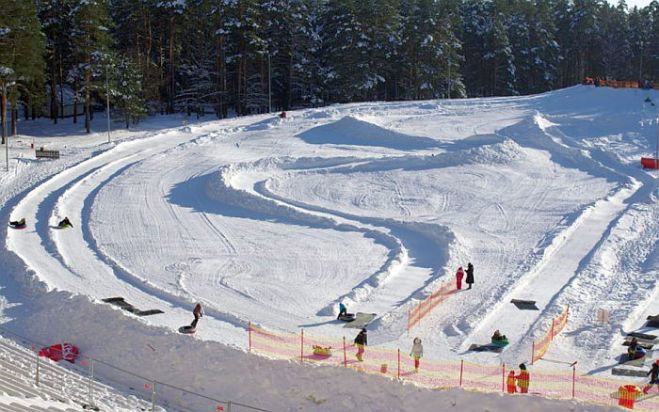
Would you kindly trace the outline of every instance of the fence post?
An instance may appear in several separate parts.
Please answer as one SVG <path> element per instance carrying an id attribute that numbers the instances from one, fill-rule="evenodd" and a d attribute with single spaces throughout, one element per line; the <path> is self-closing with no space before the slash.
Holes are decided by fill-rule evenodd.
<path id="1" fill-rule="evenodd" d="M 535 341 L 533 341 L 532 344 L 532 349 L 531 360 L 531 364 L 532 366 L 534 362 L 535 348 Z"/>
<path id="2" fill-rule="evenodd" d="M 303 361 L 303 356 L 304 350 L 303 352 L 304 344 L 304 331 L 305 330 L 301 329 L 301 333 L 300 338 L 301 336 L 300 347 L 300 359 L 302 363 Z"/>
<path id="3" fill-rule="evenodd" d="M 93 395 L 92 382 L 94 374 L 94 360 L 90 358 L 90 363 L 89 370 L 90 370 L 89 374 L 88 383 L 88 387 L 89 405 L 93 407 L 94 405 L 93 399 Z"/>
<path id="4" fill-rule="evenodd" d="M 153 381 L 152 384 L 152 407 L 151 411 L 153 412 L 155 411 L 156 395 L 156 381 Z"/>
<path id="5" fill-rule="evenodd" d="M 397 352 L 397 378 L 400 379 L 400 370 L 401 366 L 400 355 L 400 349 L 398 349 Z"/>
<path id="6" fill-rule="evenodd" d="M 39 356 L 37 351 L 36 362 L 36 375 L 35 379 L 36 383 L 36 386 L 39 386 L 40 370 L 40 361 Z"/>
<path id="7" fill-rule="evenodd" d="M 346 339 L 344 335 L 343 337 L 343 347 L 344 363 L 344 367 L 347 367 L 347 358 Z"/>
<path id="8" fill-rule="evenodd" d="M 250 320 L 248 323 L 248 345 L 249 349 L 248 349 L 251 353 L 252 347 L 252 325 Z"/>
<path id="9" fill-rule="evenodd" d="M 572 369 L 573 367 L 572 380 L 572 399 L 575 399 L 576 377 L 576 365 L 573 364 Z"/>
<path id="10" fill-rule="evenodd" d="M 459 385 L 459 387 L 462 387 L 463 379 L 464 359 L 461 359 L 460 368 Z"/>
<path id="11" fill-rule="evenodd" d="M 551 340 L 549 341 L 553 341 L 555 328 L 555 319 L 552 319 L 551 332 L 550 331 Z"/>
<path id="12" fill-rule="evenodd" d="M 227 411 L 227 412 L 231 412 L 232 407 L 230 406 L 232 406 L 232 402 L 230 401 L 228 401 L 227 406 L 228 404 Z"/>
<path id="13" fill-rule="evenodd" d="M 502 366 L 502 377 L 501 388 L 503 394 L 505 391 L 505 363 L 503 363 Z"/>

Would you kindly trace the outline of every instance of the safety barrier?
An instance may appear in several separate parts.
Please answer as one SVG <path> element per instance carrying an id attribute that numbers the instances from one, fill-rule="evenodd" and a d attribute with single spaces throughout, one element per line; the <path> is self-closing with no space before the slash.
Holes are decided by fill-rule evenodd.
<path id="1" fill-rule="evenodd" d="M 404 350 L 375 346 L 366 346 L 362 361 L 358 361 L 355 356 L 357 349 L 346 337 L 337 338 L 310 336 L 302 330 L 298 333 L 274 332 L 249 324 L 249 345 L 252 352 L 266 357 L 289 360 L 294 359 L 303 363 L 309 362 L 347 368 L 367 373 L 376 374 L 413 383 L 422 387 L 437 389 L 444 388 L 458 388 L 486 392 L 520 393 L 523 389 L 519 386 L 518 371 L 505 365 L 481 365 L 464 361 L 442 361 L 422 357 L 418 371 L 414 367 L 414 359 Z M 568 368 L 553 371 L 541 370 L 535 366 L 529 368 L 530 375 L 528 393 L 548 398 L 572 400 L 613 406 L 635 400 L 635 408 L 642 411 L 659 411 L 659 396 L 643 396 L 641 390 L 620 395 L 619 389 L 627 383 L 577 374 L 575 363 Z M 567 321 L 567 308 L 554 321 L 554 334 L 559 333 Z M 650 390 L 659 392 L 659 384 Z"/>
<path id="2" fill-rule="evenodd" d="M 437 291 L 433 292 L 430 296 L 416 304 L 413 308 L 408 311 L 408 317 L 407 330 L 409 331 L 414 327 L 420 323 L 422 319 L 426 316 L 437 306 L 443 302 L 452 294 L 456 292 L 456 290 L 452 282 L 448 282 L 440 287 Z"/>
<path id="3" fill-rule="evenodd" d="M 546 334 L 541 340 L 532 342 L 532 355 L 531 364 L 542 358 L 545 354 L 554 338 L 556 336 L 561 332 L 567 323 L 569 312 L 569 306 L 566 306 L 560 315 L 553 319 L 551 325 Z"/>
<path id="4" fill-rule="evenodd" d="M 12 335 L 19 342 L 31 349 L 34 353 L 25 360 L 14 362 L 33 379 L 36 386 L 49 388 L 75 402 L 85 405 L 89 408 L 104 404 L 110 396 L 108 386 L 115 388 L 131 388 L 127 398 L 132 400 L 132 404 L 117 404 L 116 398 L 109 403 L 124 408 L 156 411 L 164 409 L 157 406 L 161 405 L 168 410 L 183 411 L 219 411 L 234 412 L 247 410 L 252 411 L 271 412 L 267 410 L 228 400 L 221 400 L 188 390 L 117 367 L 108 362 L 85 356 L 77 357 L 75 365 L 62 361 L 59 365 L 52 361 L 37 355 L 38 348 L 48 346 L 23 337 L 0 327 L 3 336 Z"/>

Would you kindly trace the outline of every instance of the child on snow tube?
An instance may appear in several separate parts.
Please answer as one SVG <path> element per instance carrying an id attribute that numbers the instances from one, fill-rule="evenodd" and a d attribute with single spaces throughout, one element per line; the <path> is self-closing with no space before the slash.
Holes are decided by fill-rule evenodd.
<path id="1" fill-rule="evenodd" d="M 509 343 L 508 338 L 504 335 L 501 334 L 499 330 L 495 330 L 494 334 L 492 335 L 491 342 L 493 345 L 500 346 L 504 346 L 508 344 Z"/>
<path id="2" fill-rule="evenodd" d="M 25 218 L 21 218 L 20 220 L 16 221 L 10 221 L 9 225 L 12 227 L 17 228 L 22 228 L 26 226 L 26 222 Z"/>

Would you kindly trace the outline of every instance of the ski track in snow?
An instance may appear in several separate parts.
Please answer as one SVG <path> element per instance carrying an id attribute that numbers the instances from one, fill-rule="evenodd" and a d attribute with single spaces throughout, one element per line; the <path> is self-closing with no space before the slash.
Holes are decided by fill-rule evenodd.
<path id="1" fill-rule="evenodd" d="M 65 170 L 36 186 L 18 202 L 11 213 L 33 222 L 34 230 L 7 231 L 7 245 L 51 288 L 99 298 L 119 295 L 144 307 L 167 308 L 167 317 L 142 320 L 174 328 L 189 322 L 192 303 L 199 299 L 207 305 L 208 338 L 241 345 L 247 320 L 289 330 L 317 325 L 319 333 L 342 334 L 324 317 L 335 316 L 337 302 L 347 301 L 350 309 L 378 313 L 372 343 L 407 345 L 406 318 L 409 305 L 427 296 L 444 281 L 452 281 L 456 267 L 472 260 L 477 264 L 475 290 L 455 294 L 414 332 L 428 338 L 428 353 L 449 356 L 451 351 L 464 352 L 471 343 L 485 343 L 496 328 L 514 339 L 498 360 L 508 363 L 529 360 L 531 341 L 545 333 L 549 321 L 568 303 L 575 317 L 557 341 L 573 350 L 582 346 L 612 359 L 621 341 L 620 329 L 638 329 L 647 310 L 657 310 L 656 275 L 656 230 L 657 207 L 636 207 L 654 194 L 657 179 L 580 140 L 577 122 L 562 114 L 550 97 L 453 102 L 425 107 L 422 103 L 359 104 L 300 112 L 298 123 L 267 118 L 257 121 L 243 119 L 160 134 L 121 144 Z M 365 272 L 329 289 L 329 296 L 315 295 L 313 313 L 293 313 L 277 303 L 290 286 L 264 279 L 264 260 L 255 259 L 264 240 L 283 241 L 277 232 L 283 225 L 291 229 L 289 236 L 309 235 L 309 239 L 327 239 L 337 247 L 291 269 L 292 275 L 318 269 L 318 276 L 330 276 L 325 265 L 350 248 L 374 254 L 354 265 Z M 563 187 L 550 183 L 565 170 L 605 195 L 554 206 L 562 215 L 534 222 Z M 616 308 L 614 326 L 590 331 L 593 309 L 612 289 L 618 292 L 606 300 Z M 354 129 L 364 132 L 360 148 L 347 146 L 343 138 L 331 144 L 331 136 L 321 134 L 327 124 L 339 131 Z M 507 165 L 541 160 L 554 168 L 530 177 L 511 174 Z M 123 213 L 104 205 L 119 192 L 130 200 L 128 224 L 113 224 Z M 643 282 L 643 293 L 624 285 L 631 277 L 619 277 L 620 271 L 647 271 L 656 281 Z M 540 311 L 517 311 L 510 298 L 537 300 Z M 181 260 L 157 266 L 147 263 L 168 254 L 182 246 Z M 463 122 L 437 131 L 437 112 Z M 66 215 L 75 223 L 66 231 L 52 228 Z M 394 141 L 408 135 L 413 146 L 398 151 Z M 452 219 L 473 201 L 480 202 L 455 224 Z M 575 357 L 574 353 L 552 347 L 548 356 Z M 533 228 L 535 238 L 513 235 L 526 225 Z M 636 225 L 647 240 L 631 235 L 626 225 Z M 500 198 L 481 194 L 494 188 L 508 196 Z M 478 113 L 497 122 L 465 120 Z M 492 360 L 491 354 L 475 354 L 473 360 Z M 144 223 L 143 239 L 131 224 Z M 321 158 L 315 137 L 325 139 Z M 643 311 L 629 302 L 640 295 Z M 109 236 L 100 230 L 109 224 L 116 233 Z M 580 340 L 583 330 L 591 335 L 585 346 Z M 262 233 L 264 237 L 254 240 L 244 233 Z M 310 304 L 303 296 L 291 306 Z M 448 180 L 425 178 L 423 174 L 435 174 Z M 213 153 L 214 145 L 227 149 L 225 153 Z M 379 133 L 386 133 L 387 138 L 376 144 Z M 286 266 L 286 255 L 274 267 Z M 279 132 L 291 141 L 281 144 Z M 121 239 L 138 239 L 125 246 Z M 332 184 L 347 186 L 343 193 Z M 216 206 L 196 207 L 208 201 Z M 594 359 L 583 363 L 594 368 Z M 613 247 L 626 252 L 621 257 Z"/>

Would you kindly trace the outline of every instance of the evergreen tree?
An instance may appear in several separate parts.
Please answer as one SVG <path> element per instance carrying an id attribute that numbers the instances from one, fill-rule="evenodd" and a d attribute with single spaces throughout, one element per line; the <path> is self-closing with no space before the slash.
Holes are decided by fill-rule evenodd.
<path id="1" fill-rule="evenodd" d="M 6 144 L 7 113 L 8 99 L 11 103 L 12 123 L 12 133 L 16 134 L 16 125 L 19 96 L 35 95 L 41 92 L 42 88 L 37 86 L 43 84 L 44 74 L 44 65 L 43 61 L 44 45 L 40 30 L 40 26 L 34 2 L 28 1 L 0 0 L 0 51 L 0 116 L 2 131 L 2 143 Z"/>
<path id="2" fill-rule="evenodd" d="M 119 110 L 123 118 L 126 128 L 129 128 L 131 123 L 135 123 L 146 116 L 147 113 L 144 100 L 142 96 L 142 79 L 136 64 L 125 58 L 118 58 L 113 66 L 114 72 L 111 92 L 111 97 L 115 107 Z"/>
<path id="3" fill-rule="evenodd" d="M 92 99 L 98 88 L 103 86 L 102 78 L 106 71 L 102 63 L 109 53 L 110 39 L 109 29 L 110 25 L 107 3 L 103 0 L 85 0 L 78 3 L 73 10 L 74 24 L 72 39 L 75 50 L 75 63 L 70 72 L 70 78 L 74 83 L 74 88 L 76 95 L 82 94 L 84 103 L 85 127 L 87 133 L 91 133 Z"/>

